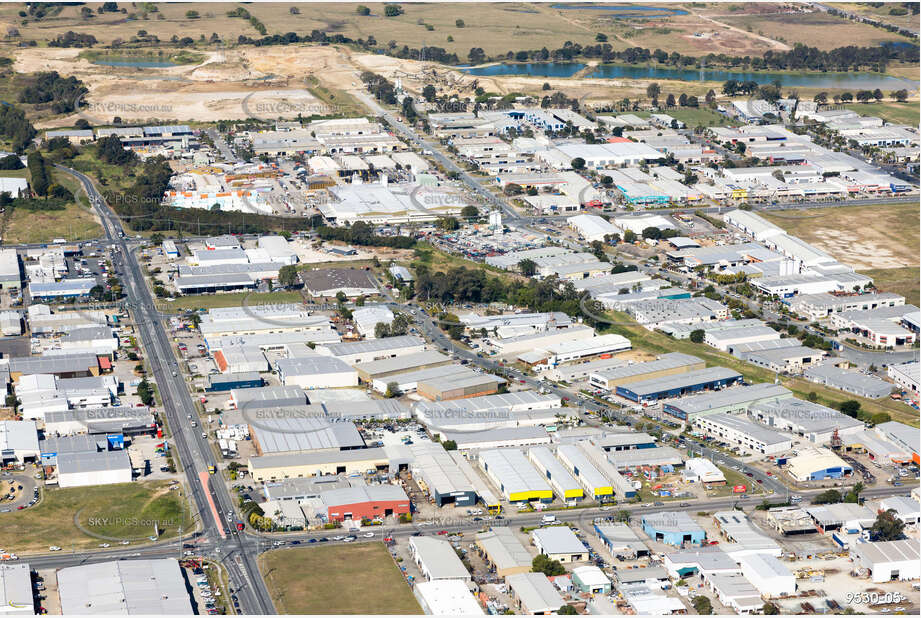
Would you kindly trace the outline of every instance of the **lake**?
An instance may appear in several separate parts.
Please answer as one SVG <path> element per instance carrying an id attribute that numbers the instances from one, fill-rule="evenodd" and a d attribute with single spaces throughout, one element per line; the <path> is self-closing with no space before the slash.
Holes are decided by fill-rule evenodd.
<path id="1" fill-rule="evenodd" d="M 620 13 L 624 15 L 611 15 L 615 18 L 628 18 L 640 16 L 644 18 L 666 17 L 674 15 L 688 15 L 687 11 L 680 9 L 675 9 L 658 6 L 628 5 L 607 5 L 553 4 L 551 8 L 562 10 L 586 10 L 607 11 L 613 13 Z"/>
<path id="2" fill-rule="evenodd" d="M 586 77 L 608 79 L 655 79 L 685 81 L 709 81 L 722 82 L 732 79 L 739 81 L 754 81 L 760 84 L 769 84 L 778 79 L 783 87 L 874 89 L 897 89 L 901 88 L 918 89 L 918 82 L 872 72 L 785 73 L 779 72 L 748 72 L 710 69 L 704 70 L 638 65 L 611 65 L 596 66 Z M 462 71 L 475 76 L 492 76 L 521 75 L 562 78 L 571 77 L 587 66 L 583 63 L 506 63 L 475 67 L 458 67 Z"/>

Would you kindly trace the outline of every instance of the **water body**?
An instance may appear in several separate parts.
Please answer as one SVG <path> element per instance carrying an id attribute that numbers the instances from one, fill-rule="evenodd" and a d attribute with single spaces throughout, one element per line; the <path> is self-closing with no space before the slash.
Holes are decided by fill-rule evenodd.
<path id="1" fill-rule="evenodd" d="M 636 65 L 599 65 L 585 77 L 608 79 L 634 79 L 643 80 L 654 79 L 684 81 L 709 81 L 722 82 L 732 79 L 739 81 L 754 81 L 760 84 L 769 84 L 779 80 L 783 87 L 839 88 L 862 89 L 888 89 L 909 88 L 918 89 L 918 82 L 872 72 L 785 73 L 779 72 L 747 72 L 723 70 L 705 70 Z M 459 68 L 470 75 L 485 76 L 526 75 L 537 77 L 553 77 L 562 78 L 571 77 L 587 66 L 583 63 L 498 63 L 486 66 Z"/>
<path id="2" fill-rule="evenodd" d="M 615 18 L 627 18 L 636 17 L 639 13 L 644 18 L 666 17 L 674 15 L 688 15 L 687 11 L 679 9 L 675 9 L 658 6 L 628 5 L 583 5 L 561 4 L 552 4 L 551 8 L 562 10 L 587 10 L 606 11 L 614 13 L 619 13 L 622 15 L 611 15 Z"/>
<path id="3" fill-rule="evenodd" d="M 120 67 L 151 68 L 165 68 L 179 66 L 179 64 L 166 60 L 140 60 L 136 58 L 128 57 L 106 57 L 91 61 L 92 64 L 105 66 Z"/>

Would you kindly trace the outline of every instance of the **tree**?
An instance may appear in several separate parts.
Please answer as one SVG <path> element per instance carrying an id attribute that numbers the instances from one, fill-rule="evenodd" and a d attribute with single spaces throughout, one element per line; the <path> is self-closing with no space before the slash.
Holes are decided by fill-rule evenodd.
<path id="1" fill-rule="evenodd" d="M 646 93 L 648 98 L 653 99 L 657 99 L 661 93 L 661 89 L 660 85 L 656 82 L 651 82 L 647 87 Z"/>
<path id="2" fill-rule="evenodd" d="M 278 280 L 279 284 L 284 287 L 290 287 L 296 284 L 297 280 L 297 269 L 295 265 L 286 265 L 279 268 Z"/>
<path id="3" fill-rule="evenodd" d="M 385 396 L 388 398 L 393 398 L 398 397 L 400 393 L 399 386 L 398 382 L 388 382 L 386 387 Z"/>
<path id="4" fill-rule="evenodd" d="M 818 103 L 819 104 L 824 104 L 827 102 L 828 98 L 828 94 L 825 92 L 821 92 L 814 96 L 814 102 Z"/>
<path id="5" fill-rule="evenodd" d="M 458 220 L 454 217 L 448 217 L 440 218 L 438 223 L 441 228 L 445 231 L 456 231 L 460 226 Z"/>
<path id="6" fill-rule="evenodd" d="M 690 333 L 689 338 L 693 343 L 703 343 L 705 336 L 705 331 L 702 329 L 695 329 Z"/>
<path id="7" fill-rule="evenodd" d="M 860 411 L 861 406 L 859 401 L 854 400 L 847 400 L 840 403 L 838 407 L 840 411 L 844 414 L 853 418 L 857 418 Z"/>
<path id="8" fill-rule="evenodd" d="M 463 19 L 457 19 L 455 23 L 456 27 L 459 28 L 463 28 L 465 27 L 465 23 Z"/>
<path id="9" fill-rule="evenodd" d="M 558 615 L 578 615 L 579 613 L 576 608 L 569 604 L 565 604 L 557 611 Z"/>
<path id="10" fill-rule="evenodd" d="M 138 384 L 137 390 L 137 394 L 144 405 L 151 406 L 154 404 L 154 400 L 153 391 L 146 377 Z"/>
<path id="11" fill-rule="evenodd" d="M 669 107 L 674 107 L 676 104 L 676 100 L 674 95 L 670 93 L 670 94 L 667 95 L 666 100 L 666 106 Z"/>
<path id="12" fill-rule="evenodd" d="M 708 615 L 712 614 L 712 604 L 708 597 L 701 595 L 699 595 L 693 598 L 692 604 L 698 615 Z"/>
<path id="13" fill-rule="evenodd" d="M 904 522 L 896 516 L 894 509 L 890 509 L 879 513 L 873 525 L 870 529 L 871 538 L 877 541 L 887 541 L 898 540 L 904 537 Z"/>
<path id="14" fill-rule="evenodd" d="M 530 277 L 534 276 L 537 272 L 537 266 L 536 262 L 528 258 L 518 261 L 518 267 L 521 274 L 525 276 Z"/>
<path id="15" fill-rule="evenodd" d="M 385 6 L 385 16 L 390 17 L 394 17 L 402 15 L 404 11 L 400 5 L 394 4 L 389 4 Z"/>
<path id="16" fill-rule="evenodd" d="M 436 90 L 435 86 L 431 84 L 427 84 L 422 91 L 423 98 L 428 102 L 433 102 L 435 98 L 436 94 Z"/>
<path id="17" fill-rule="evenodd" d="M 894 91 L 889 95 L 895 99 L 899 102 L 903 102 L 907 101 L 908 95 L 908 91 L 905 89 L 899 89 L 901 90 Z"/>
<path id="18" fill-rule="evenodd" d="M 806 399 L 810 402 L 814 403 L 818 400 L 818 396 L 815 391 L 811 391 L 807 394 Z"/>
<path id="19" fill-rule="evenodd" d="M 817 495 L 813 500 L 813 504 L 817 505 L 830 504 L 836 504 L 841 502 L 842 498 L 840 492 L 834 489 L 829 489 Z"/>
<path id="20" fill-rule="evenodd" d="M 466 205 L 461 211 L 461 216 L 466 219 L 473 219 L 479 217 L 479 210 L 476 206 L 472 205 Z"/>
<path id="21" fill-rule="evenodd" d="M 844 497 L 843 502 L 846 503 L 859 504 L 859 496 L 860 492 L 865 488 L 862 482 L 857 482 L 852 488 Z"/>
<path id="22" fill-rule="evenodd" d="M 636 234 L 632 230 L 628 229 L 624 231 L 623 239 L 625 243 L 631 244 L 636 241 Z"/>
<path id="23" fill-rule="evenodd" d="M 681 93 L 678 100 L 678 104 L 683 107 L 687 105 L 688 98 L 686 94 L 685 93 Z"/>
<path id="24" fill-rule="evenodd" d="M 452 440 L 447 440 L 442 442 L 442 445 L 446 451 L 448 451 L 457 450 L 457 446 L 456 441 Z"/>
<path id="25" fill-rule="evenodd" d="M 884 98 L 884 94 L 881 90 L 877 88 L 872 93 L 873 98 L 875 98 L 877 102 L 879 102 Z"/>
<path id="26" fill-rule="evenodd" d="M 186 18 L 191 20 L 192 19 L 199 19 L 199 14 L 197 11 L 193 10 L 187 10 L 185 14 Z"/>
<path id="27" fill-rule="evenodd" d="M 662 231 L 658 228 L 654 226 L 650 226 L 643 229 L 641 234 L 644 239 L 650 239 L 657 240 L 662 237 Z"/>
<path id="28" fill-rule="evenodd" d="M 571 164 L 572 169 L 577 170 L 581 170 L 585 168 L 585 160 L 580 157 L 576 157 L 572 159 Z"/>
<path id="29" fill-rule="evenodd" d="M 356 13 L 361 16 L 366 16 L 370 15 L 371 11 L 370 10 L 367 6 L 362 5 L 358 5 L 356 8 Z"/>
<path id="30" fill-rule="evenodd" d="M 763 615 L 780 615 L 780 608 L 776 605 L 770 602 L 765 602 L 761 610 Z"/>
<path id="31" fill-rule="evenodd" d="M 549 577 L 566 574 L 564 566 L 559 561 L 550 559 L 546 554 L 538 554 L 532 561 L 532 572 L 538 572 L 543 573 Z"/>

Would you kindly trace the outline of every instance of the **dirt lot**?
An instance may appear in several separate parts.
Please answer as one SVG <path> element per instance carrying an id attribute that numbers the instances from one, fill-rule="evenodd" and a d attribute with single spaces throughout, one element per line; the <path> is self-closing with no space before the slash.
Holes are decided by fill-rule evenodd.
<path id="1" fill-rule="evenodd" d="M 841 261 L 860 269 L 885 269 L 915 266 L 919 264 L 918 247 L 920 238 L 918 209 L 916 204 L 893 204 L 877 206 L 830 208 L 766 214 L 767 219 L 794 235 L 826 251 Z"/>

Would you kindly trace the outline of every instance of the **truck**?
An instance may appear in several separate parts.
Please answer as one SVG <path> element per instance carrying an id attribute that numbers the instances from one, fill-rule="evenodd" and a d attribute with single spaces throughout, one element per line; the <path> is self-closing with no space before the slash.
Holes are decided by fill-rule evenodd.
<path id="1" fill-rule="evenodd" d="M 555 515 L 548 515 L 544 514 L 541 519 L 541 525 L 547 525 L 554 524 L 558 521 Z"/>

